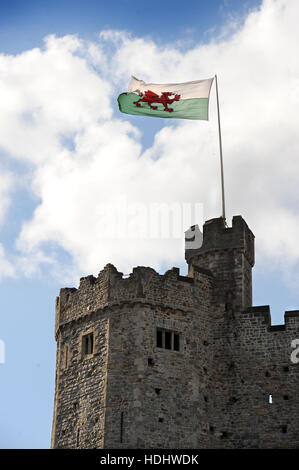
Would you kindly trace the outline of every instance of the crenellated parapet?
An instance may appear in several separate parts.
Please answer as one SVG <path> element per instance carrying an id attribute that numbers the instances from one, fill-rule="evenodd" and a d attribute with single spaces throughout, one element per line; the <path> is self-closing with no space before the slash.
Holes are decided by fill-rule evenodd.
<path id="1" fill-rule="evenodd" d="M 256 306 L 245 309 L 242 313 L 242 320 L 244 321 L 245 316 L 251 320 L 252 324 L 258 325 L 262 325 L 266 327 L 267 332 L 271 332 L 288 331 L 296 329 L 298 330 L 299 326 L 299 310 L 290 311 L 286 311 L 284 315 L 284 323 L 280 324 L 272 325 L 271 320 L 270 305 L 266 305 L 264 306 Z"/>
<path id="2" fill-rule="evenodd" d="M 60 325 L 79 319 L 93 312 L 102 310 L 108 307 L 128 303 L 147 303 L 177 309 L 186 310 L 190 309 L 195 310 L 204 304 L 208 304 L 213 307 L 217 302 L 217 287 L 211 272 L 201 268 L 196 268 L 192 277 L 180 275 L 179 268 L 171 268 L 161 275 L 152 268 L 139 266 L 134 268 L 130 276 L 125 276 L 111 264 L 107 264 L 97 277 L 91 275 L 80 279 L 79 288 L 62 288 L 56 300 L 56 324 L 55 329 L 56 335 Z"/>
<path id="3" fill-rule="evenodd" d="M 222 217 L 213 219 L 206 221 L 203 227 L 203 242 L 200 248 L 192 250 L 190 249 L 186 250 L 185 255 L 187 262 L 189 263 L 199 255 L 208 254 L 206 253 L 222 250 L 241 250 L 252 267 L 254 266 L 254 236 L 242 216 L 234 216 L 232 220 L 232 226 L 228 227 Z"/>
<path id="4" fill-rule="evenodd" d="M 299 311 L 286 311 L 283 325 L 272 325 L 269 305 L 252 307 L 251 271 L 254 264 L 254 236 L 241 216 L 235 216 L 229 228 L 222 217 L 207 221 L 203 228 L 203 242 L 200 248 L 185 250 L 189 269 L 188 276 L 181 276 L 179 268 L 174 267 L 161 274 L 149 267 L 137 266 L 126 276 L 110 263 L 97 275 L 82 277 L 78 287 L 61 289 L 56 301 L 55 333 L 57 344 L 55 397 L 52 434 L 52 448 L 258 448 L 299 447 L 298 432 Z"/>
<path id="5" fill-rule="evenodd" d="M 189 267 L 189 272 L 195 266 L 202 267 L 208 269 L 213 273 L 214 277 L 220 281 L 222 296 L 224 302 L 228 293 L 231 292 L 234 298 L 235 305 L 242 309 L 252 306 L 252 268 L 254 265 L 254 236 L 245 221 L 241 216 L 234 216 L 232 222 L 232 226 L 228 227 L 225 221 L 222 217 L 213 219 L 206 221 L 203 227 L 203 242 L 201 247 L 196 249 L 187 249 L 185 253 L 185 257 Z"/>

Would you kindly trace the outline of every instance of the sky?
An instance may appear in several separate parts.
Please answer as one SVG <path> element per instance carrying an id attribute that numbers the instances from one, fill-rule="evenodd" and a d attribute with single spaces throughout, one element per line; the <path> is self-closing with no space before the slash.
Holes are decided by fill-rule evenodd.
<path id="1" fill-rule="evenodd" d="M 179 82 L 218 77 L 224 163 L 227 222 L 230 227 L 233 215 L 242 215 L 255 235 L 256 263 L 253 272 L 253 305 L 270 305 L 273 324 L 284 323 L 284 311 L 298 309 L 299 235 L 298 109 L 299 99 L 298 25 L 299 5 L 297 0 L 238 1 L 234 0 L 192 1 L 154 1 L 145 5 L 127 0 L 103 2 L 93 0 L 5 1 L 0 2 L 0 352 L 1 393 L 0 412 L 0 448 L 49 448 L 53 410 L 55 369 L 54 306 L 60 287 L 77 287 L 81 276 L 98 273 L 110 261 L 125 275 L 138 265 L 152 266 L 161 273 L 175 265 L 185 274 L 183 231 L 189 227 L 182 222 L 179 235 L 150 237 L 144 228 L 150 208 L 155 204 L 192 208 L 191 224 L 222 215 L 215 87 L 211 88 L 209 122 L 152 118 L 120 114 L 116 96 L 126 91 L 131 75 L 153 83 Z M 125 225 L 118 226 L 120 217 Z"/>

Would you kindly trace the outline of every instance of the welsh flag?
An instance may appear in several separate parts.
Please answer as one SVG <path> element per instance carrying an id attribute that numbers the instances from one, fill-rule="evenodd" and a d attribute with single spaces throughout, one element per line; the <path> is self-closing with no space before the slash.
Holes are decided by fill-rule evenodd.
<path id="1" fill-rule="evenodd" d="M 119 108 L 121 112 L 129 114 L 168 118 L 192 119 L 199 120 L 208 120 L 208 112 L 209 96 L 213 78 L 183 83 L 161 84 L 146 83 L 132 76 L 127 93 L 123 93 L 119 95 L 118 100 Z"/>

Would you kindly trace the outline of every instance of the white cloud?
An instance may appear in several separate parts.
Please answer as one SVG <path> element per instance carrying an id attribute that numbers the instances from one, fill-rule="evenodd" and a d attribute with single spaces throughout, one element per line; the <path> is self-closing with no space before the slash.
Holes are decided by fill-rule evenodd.
<path id="1" fill-rule="evenodd" d="M 62 137 L 72 135 L 102 119 L 109 119 L 112 111 L 109 100 L 112 91 L 111 86 L 91 69 L 85 59 L 77 55 L 82 49 L 82 44 L 76 37 L 68 36 L 60 39 L 50 35 L 45 42 L 45 50 L 34 49 L 15 56 L 0 56 L 1 84 L 0 141 L 2 147 L 13 155 L 39 165 L 50 159 L 57 158 L 60 148 L 60 141 Z"/>
<path id="2" fill-rule="evenodd" d="M 56 265 L 47 248 L 49 242 L 59 245 L 71 254 L 78 274 L 97 272 L 106 262 L 112 262 L 126 273 L 136 264 L 155 266 L 178 264 L 183 258 L 182 240 L 134 240 L 102 238 L 104 223 L 101 213 L 102 204 L 116 202 L 121 195 L 125 195 L 129 204 L 135 202 L 203 202 L 205 218 L 221 216 L 220 200 L 217 123 L 215 108 L 215 91 L 211 94 L 209 122 L 185 121 L 161 121 L 162 128 L 151 147 L 144 152 L 140 143 L 140 131 L 130 123 L 129 118 L 118 113 L 115 106 L 117 94 L 127 86 L 131 74 L 155 82 L 184 81 L 209 77 L 218 72 L 225 166 L 228 221 L 236 214 L 242 214 L 256 235 L 259 256 L 275 257 L 278 263 L 299 263 L 298 235 L 299 231 L 298 196 L 299 175 L 298 166 L 298 149 L 299 64 L 297 58 L 299 35 L 296 19 L 299 13 L 299 3 L 295 0 L 267 0 L 260 9 L 252 12 L 244 23 L 232 36 L 199 45 L 183 52 L 175 45 L 160 46 L 148 38 L 136 38 L 125 32 L 108 30 L 100 34 L 99 43 L 87 43 L 73 36 L 47 38 L 44 50 L 34 49 L 15 56 L 0 56 L 0 146 L 15 157 L 31 164 L 33 192 L 40 200 L 31 218 L 24 223 L 16 244 L 24 259 L 34 258 L 33 267 L 50 259 Z M 147 133 L 145 120 L 136 119 L 132 121 Z"/>
<path id="3" fill-rule="evenodd" d="M 8 209 L 11 202 L 11 194 L 15 183 L 13 174 L 9 171 L 5 170 L 7 169 L 0 168 L 0 225 L 2 225 L 5 219 L 6 214 Z"/>
<path id="4" fill-rule="evenodd" d="M 3 247 L 1 243 L 0 244 L 0 280 L 5 277 L 15 277 L 16 275 L 15 268 L 7 258 Z"/>

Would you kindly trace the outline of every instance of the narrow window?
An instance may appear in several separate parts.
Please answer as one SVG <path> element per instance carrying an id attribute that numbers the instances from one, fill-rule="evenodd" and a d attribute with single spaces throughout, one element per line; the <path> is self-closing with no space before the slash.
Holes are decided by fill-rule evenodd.
<path id="1" fill-rule="evenodd" d="M 165 331 L 165 349 L 171 349 L 171 332 L 169 331 Z"/>
<path id="2" fill-rule="evenodd" d="M 64 355 L 64 368 L 67 368 L 68 366 L 68 345 L 65 346 Z"/>
<path id="3" fill-rule="evenodd" d="M 268 398 L 269 404 L 272 404 L 272 395 L 270 394 Z"/>
<path id="4" fill-rule="evenodd" d="M 123 420 L 124 414 L 125 413 L 121 412 L 120 421 L 120 443 L 124 442 L 123 441 Z"/>
<path id="5" fill-rule="evenodd" d="M 93 333 L 89 333 L 89 334 L 83 336 L 82 339 L 82 347 L 83 355 L 88 355 L 93 354 L 94 350 L 94 342 Z"/>
<path id="6" fill-rule="evenodd" d="M 281 432 L 283 433 L 287 433 L 287 425 L 283 425 L 282 427 L 281 425 Z"/>
<path id="7" fill-rule="evenodd" d="M 174 332 L 174 337 L 173 348 L 175 351 L 179 351 L 179 335 L 175 333 Z"/>
<path id="8" fill-rule="evenodd" d="M 157 330 L 157 347 L 158 347 L 162 348 L 163 347 L 162 334 L 162 330 Z"/>

